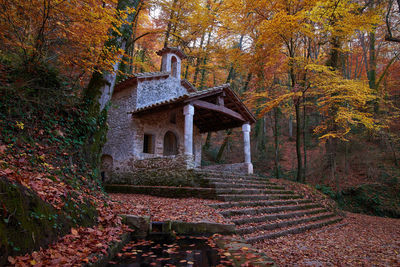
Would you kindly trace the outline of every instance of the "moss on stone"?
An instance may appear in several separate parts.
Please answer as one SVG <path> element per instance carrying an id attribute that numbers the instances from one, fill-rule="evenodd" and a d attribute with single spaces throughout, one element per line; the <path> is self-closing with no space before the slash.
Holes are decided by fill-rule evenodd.
<path id="1" fill-rule="evenodd" d="M 67 233 L 72 225 L 71 220 L 68 220 L 62 212 L 58 211 L 48 204 L 43 201 L 32 191 L 27 189 L 20 185 L 11 182 L 4 177 L 0 177 L 0 238 L 1 242 L 0 253 L 0 265 L 5 264 L 9 255 L 17 255 L 26 253 L 44 247 L 55 240 L 59 236 Z"/>

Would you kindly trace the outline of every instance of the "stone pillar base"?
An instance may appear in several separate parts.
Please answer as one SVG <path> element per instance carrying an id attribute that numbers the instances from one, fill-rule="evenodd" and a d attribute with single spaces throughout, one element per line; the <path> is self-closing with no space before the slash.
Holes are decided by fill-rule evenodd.
<path id="1" fill-rule="evenodd" d="M 194 157 L 193 155 L 185 154 L 184 156 L 185 166 L 186 164 L 186 169 L 191 170 L 189 169 L 194 169 L 196 167 L 195 164 Z"/>
<path id="2" fill-rule="evenodd" d="M 247 174 L 253 174 L 253 164 L 251 163 L 245 163 L 245 164 L 247 168 Z"/>

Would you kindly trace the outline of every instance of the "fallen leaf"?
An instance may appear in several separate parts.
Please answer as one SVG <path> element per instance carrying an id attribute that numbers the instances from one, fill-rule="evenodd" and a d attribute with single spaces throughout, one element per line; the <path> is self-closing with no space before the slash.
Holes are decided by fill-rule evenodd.
<path id="1" fill-rule="evenodd" d="M 77 230 L 75 228 L 71 228 L 71 231 L 72 235 L 77 236 L 79 235 Z"/>

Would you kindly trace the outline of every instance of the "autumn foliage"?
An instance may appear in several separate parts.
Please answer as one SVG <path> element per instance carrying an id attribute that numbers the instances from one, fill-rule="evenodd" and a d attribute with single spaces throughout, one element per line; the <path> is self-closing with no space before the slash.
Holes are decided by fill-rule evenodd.
<path id="1" fill-rule="evenodd" d="M 400 87 L 399 35 L 400 2 L 393 0 L 292 0 L 223 0 L 145 0 L 0 0 L 0 175 L 12 183 L 18 184 L 51 206 L 54 213 L 67 218 L 58 243 L 40 251 L 18 258 L 13 256 L 33 249 L 13 243 L 11 234 L 6 237 L 7 245 L 0 248 L 11 264 L 33 264 L 73 265 L 95 262 L 95 253 L 104 253 L 107 243 L 116 241 L 125 229 L 117 214 L 128 211 L 139 214 L 161 210 L 157 217 L 163 219 L 175 215 L 170 209 L 173 203 L 164 200 L 150 209 L 145 208 L 151 200 L 134 202 L 141 207 L 125 203 L 117 204 L 104 194 L 98 168 L 98 157 L 107 131 L 106 112 L 99 114 L 96 99 L 101 89 L 135 73 L 159 70 L 160 59 L 155 52 L 165 46 L 178 46 L 189 56 L 182 64 L 182 76 L 200 90 L 223 83 L 229 83 L 259 118 L 252 130 L 252 157 L 256 172 L 315 185 L 336 200 L 344 208 L 377 215 L 399 217 Z M 236 162 L 242 159 L 241 133 L 234 131 L 208 133 L 203 150 L 206 163 Z M 222 220 L 201 203 L 195 203 L 196 209 L 180 208 L 188 220 L 204 217 Z M 0 202 L 1 225 L 18 225 L 9 201 Z M 280 254 L 276 247 L 296 244 L 289 240 L 260 244 L 260 249 L 271 244 L 273 255 Z M 84 151 L 97 151 L 93 157 L 96 164 L 89 163 Z M 358 216 L 350 218 L 349 223 L 359 230 Z M 385 259 L 382 252 L 382 262 L 393 264 L 394 254 Z M 376 237 L 370 243 L 372 247 L 384 246 Z M 287 264 L 299 255 L 294 253 L 281 264 Z M 340 263 L 351 264 L 354 259 L 343 258 Z M 43 220 L 36 212 L 29 220 Z M 130 199 L 114 195 L 115 200 L 125 201 Z M 35 238 L 29 235 L 28 241 L 35 244 Z M 77 214 L 82 210 L 83 217 L 91 217 L 88 221 Z M 153 204 L 162 200 L 151 198 Z M 373 226 L 377 221 L 367 218 Z M 399 232 L 392 229 L 387 235 Z M 82 243 L 85 248 L 76 250 Z M 345 237 L 339 235 L 338 243 Z"/>
<path id="2" fill-rule="evenodd" d="M 109 34 L 114 31 L 116 33 L 129 13 L 135 11 L 130 9 L 123 11 L 117 11 L 117 0 L 100 1 L 94 0 L 74 0 L 70 1 L 54 0 L 10 1 L 2 0 L 0 4 L 0 29 L 2 33 L 0 42 L 1 52 L 6 59 L 16 61 L 14 64 L 33 64 L 51 63 L 56 65 L 66 74 L 84 75 L 96 69 L 109 70 L 122 52 L 112 45 L 105 47 L 105 43 L 113 37 Z"/>

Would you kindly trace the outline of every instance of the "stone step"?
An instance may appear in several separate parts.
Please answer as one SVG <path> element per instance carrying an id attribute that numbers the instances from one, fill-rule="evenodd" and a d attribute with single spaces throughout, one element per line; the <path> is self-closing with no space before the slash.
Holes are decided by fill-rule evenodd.
<path id="1" fill-rule="evenodd" d="M 267 180 L 251 180 L 239 178 L 235 179 L 229 178 L 211 177 L 206 177 L 205 179 L 209 181 L 211 183 L 219 182 L 221 183 L 238 184 L 236 183 L 245 184 L 250 184 L 267 185 L 280 186 L 275 183 L 270 182 Z"/>
<path id="2" fill-rule="evenodd" d="M 312 203 L 312 201 L 308 199 L 299 199 L 279 200 L 275 200 L 253 201 L 249 201 L 229 202 L 223 203 L 209 204 L 209 206 L 218 209 L 228 209 L 238 207 L 253 207 L 268 206 L 289 205 L 293 204 L 293 205 L 309 203 Z"/>
<path id="3" fill-rule="evenodd" d="M 265 234 L 262 234 L 245 238 L 246 242 L 253 243 L 258 242 L 267 239 L 271 239 L 291 234 L 295 234 L 307 231 L 308 230 L 320 228 L 327 225 L 333 224 L 342 220 L 342 218 L 340 217 L 334 216 L 336 217 L 331 217 L 327 219 L 298 225 L 284 229 L 280 229 L 280 230 Z"/>
<path id="4" fill-rule="evenodd" d="M 257 177 L 262 177 L 262 176 L 255 174 L 250 174 L 240 173 L 229 171 L 212 170 L 210 169 L 197 168 L 193 170 L 194 172 L 202 174 L 215 174 L 219 175 L 236 176 L 240 176 Z"/>
<path id="5" fill-rule="evenodd" d="M 237 216 L 242 215 L 255 215 L 262 214 L 275 213 L 285 211 L 293 211 L 311 209 L 322 207 L 318 204 L 311 203 L 307 203 L 305 204 L 292 205 L 276 206 L 272 207 L 264 206 L 253 208 L 233 209 L 220 211 L 219 213 L 225 217 Z"/>
<path id="6" fill-rule="evenodd" d="M 249 215 L 245 217 L 242 216 L 232 217 L 231 220 L 233 222 L 237 225 L 241 225 L 251 223 L 257 223 L 261 222 L 272 221 L 282 219 L 286 219 L 316 214 L 326 212 L 326 209 L 322 208 L 318 208 L 314 209 L 311 209 L 293 212 L 285 212 L 273 214 L 264 214 L 261 216 L 253 217 L 255 216 L 249 216 Z"/>
<path id="7" fill-rule="evenodd" d="M 208 205 L 218 210 L 220 214 L 229 219 L 236 224 L 236 232 L 245 237 L 247 242 L 252 243 L 267 239 L 298 233 L 317 228 L 340 221 L 342 218 L 324 208 L 320 205 L 302 197 L 290 190 L 286 190 L 284 186 L 271 182 L 267 179 L 262 177 L 243 175 L 231 173 L 223 173 L 214 171 L 202 172 L 202 173 L 211 186 L 214 187 L 219 199 L 227 202 Z"/>
<path id="8" fill-rule="evenodd" d="M 235 201 L 264 200 L 273 200 L 294 199 L 298 199 L 303 198 L 299 195 L 289 194 L 262 194 L 258 195 L 250 194 L 252 195 L 224 194 L 220 194 L 222 195 L 218 195 L 218 199 L 225 201 Z"/>
<path id="9" fill-rule="evenodd" d="M 224 182 L 211 182 L 209 183 L 215 186 L 215 188 L 245 188 L 243 187 L 250 188 L 270 189 L 279 189 L 284 190 L 285 188 L 284 186 L 274 185 L 265 184 L 249 183 L 240 183 L 232 182 L 234 183 Z"/>
<path id="10" fill-rule="evenodd" d="M 265 177 L 253 175 L 249 175 L 232 173 L 214 172 L 200 172 L 196 171 L 196 173 L 197 173 L 204 176 L 209 177 L 228 178 L 242 179 L 251 180 L 261 180 L 263 181 L 268 179 Z"/>
<path id="11" fill-rule="evenodd" d="M 335 214 L 331 212 L 327 212 L 325 213 L 321 213 L 314 216 L 306 216 L 299 218 L 283 220 L 280 220 L 273 223 L 262 222 L 260 223 L 255 223 L 243 225 L 238 229 L 236 230 L 237 234 L 241 234 L 242 235 L 254 233 L 256 232 L 269 231 L 274 230 L 280 228 L 290 227 L 295 225 L 307 223 L 330 218 L 335 216 Z M 263 233 L 260 234 L 266 234 L 265 232 Z"/>
<path id="12" fill-rule="evenodd" d="M 241 189 L 235 188 L 217 188 L 215 189 L 217 194 L 238 194 L 242 195 L 243 194 L 250 195 L 255 194 L 253 195 L 264 194 L 294 194 L 294 192 L 289 190 L 276 190 L 260 189 L 248 188 L 244 187 L 246 188 L 239 188 Z"/>

